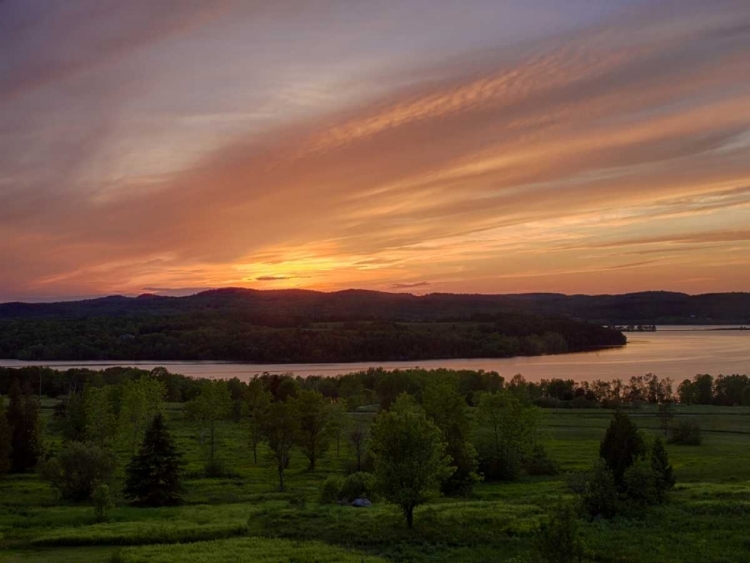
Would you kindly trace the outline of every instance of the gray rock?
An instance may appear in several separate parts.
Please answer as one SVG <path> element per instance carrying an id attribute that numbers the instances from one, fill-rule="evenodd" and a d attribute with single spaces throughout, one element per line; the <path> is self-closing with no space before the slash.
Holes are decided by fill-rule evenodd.
<path id="1" fill-rule="evenodd" d="M 368 499 L 364 498 L 358 498 L 351 503 L 352 506 L 357 507 L 371 507 L 372 504 Z"/>

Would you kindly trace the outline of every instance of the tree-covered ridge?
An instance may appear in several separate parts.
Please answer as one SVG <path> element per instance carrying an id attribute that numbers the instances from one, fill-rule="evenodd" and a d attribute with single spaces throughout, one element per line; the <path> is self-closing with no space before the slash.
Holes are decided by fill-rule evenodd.
<path id="1" fill-rule="evenodd" d="M 265 326 L 239 312 L 218 309 L 184 315 L 164 316 L 149 315 L 38 319 L 0 319 L 0 357 L 27 360 L 220 360 L 277 363 L 375 361 L 492 357 L 551 354 L 581 351 L 625 344 L 626 338 L 619 332 L 596 325 L 564 318 L 551 318 L 522 313 L 510 313 L 479 321 L 433 322 L 361 321 L 304 323 L 294 326 Z"/>

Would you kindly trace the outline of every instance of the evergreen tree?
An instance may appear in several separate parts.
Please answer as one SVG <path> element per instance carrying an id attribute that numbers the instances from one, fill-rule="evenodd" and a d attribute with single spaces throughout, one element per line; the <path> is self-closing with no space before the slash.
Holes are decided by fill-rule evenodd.
<path id="1" fill-rule="evenodd" d="M 654 443 L 651 450 L 650 460 L 652 469 L 657 475 L 657 488 L 658 498 L 659 502 L 664 501 L 667 491 L 674 487 L 676 481 L 673 473 L 673 469 L 669 461 L 667 452 L 661 439 L 657 438 Z"/>
<path id="2" fill-rule="evenodd" d="M 646 447 L 643 439 L 639 432 L 637 427 L 624 412 L 618 410 L 615 414 L 600 445 L 600 456 L 613 473 L 618 490 L 623 488 L 625 471 L 639 458 L 643 457 L 646 453 Z"/>
<path id="3" fill-rule="evenodd" d="M 10 470 L 11 466 L 12 436 L 12 429 L 9 423 L 5 406 L 4 398 L 0 395 L 0 475 L 6 474 Z"/>
<path id="4" fill-rule="evenodd" d="M 181 455 L 177 450 L 164 422 L 162 414 L 158 413 L 147 430 L 138 454 L 132 458 L 127 467 L 127 477 L 124 492 L 124 496 L 138 504 L 145 506 L 166 506 L 180 504 L 182 500 L 181 471 Z"/>
<path id="5" fill-rule="evenodd" d="M 16 473 L 22 473 L 32 471 L 35 467 L 40 456 L 41 450 L 38 414 L 38 402 L 28 388 L 23 394 L 18 380 L 13 379 L 9 391 L 9 404 L 7 416 L 11 429 L 11 472 Z"/>

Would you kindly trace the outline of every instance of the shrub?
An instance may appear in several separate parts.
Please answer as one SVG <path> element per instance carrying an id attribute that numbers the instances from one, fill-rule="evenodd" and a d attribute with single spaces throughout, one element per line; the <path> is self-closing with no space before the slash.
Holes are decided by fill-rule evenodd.
<path id="1" fill-rule="evenodd" d="M 659 503 L 660 495 L 658 482 L 660 478 L 659 474 L 652 468 L 650 463 L 643 459 L 639 459 L 625 471 L 623 480 L 624 484 L 624 493 L 630 509 L 643 510 L 646 506 Z"/>
<path id="2" fill-rule="evenodd" d="M 95 518 L 98 523 L 107 522 L 109 519 L 109 513 L 114 506 L 111 496 L 109 486 L 103 483 L 98 483 L 94 489 L 91 497 L 94 504 Z"/>
<path id="3" fill-rule="evenodd" d="M 672 444 L 697 446 L 702 444 L 702 437 L 700 425 L 694 418 L 681 421 L 671 429 L 668 442 Z"/>
<path id="4" fill-rule="evenodd" d="M 339 500 L 341 491 L 344 483 L 344 479 L 337 475 L 331 475 L 324 481 L 319 494 L 319 502 L 322 504 L 334 504 Z"/>
<path id="5" fill-rule="evenodd" d="M 619 506 L 619 498 L 613 472 L 609 469 L 604 461 L 600 459 L 594 465 L 590 472 L 573 476 L 569 481 L 569 488 L 579 496 L 582 510 L 591 517 L 611 518 L 617 514 Z"/>
<path id="6" fill-rule="evenodd" d="M 535 544 L 541 560 L 548 563 L 570 563 L 582 561 L 584 546 L 580 533 L 579 524 L 574 507 L 559 500 L 557 504 L 550 512 L 547 521 L 542 523 L 536 538 Z"/>
<path id="7" fill-rule="evenodd" d="M 375 479 L 373 474 L 362 472 L 356 472 L 346 477 L 340 490 L 339 499 L 350 502 L 358 498 L 366 498 L 373 501 L 373 493 L 375 486 Z"/>
<path id="8" fill-rule="evenodd" d="M 536 445 L 528 456 L 523 460 L 523 467 L 528 475 L 558 475 L 560 471 L 559 464 L 549 456 L 544 448 L 540 445 Z"/>
<path id="9" fill-rule="evenodd" d="M 43 464 L 41 468 L 42 477 L 50 482 L 53 487 L 57 489 L 63 499 L 74 501 L 89 500 L 96 484 L 109 482 L 114 472 L 116 465 L 116 456 L 110 451 L 89 443 L 75 442 L 69 442 L 57 455 Z"/>
<path id="10" fill-rule="evenodd" d="M 520 456 L 514 451 L 509 451 L 504 453 L 483 455 L 480 453 L 479 469 L 481 473 L 487 481 L 512 481 L 516 480 L 521 476 L 522 470 L 522 465 Z"/>

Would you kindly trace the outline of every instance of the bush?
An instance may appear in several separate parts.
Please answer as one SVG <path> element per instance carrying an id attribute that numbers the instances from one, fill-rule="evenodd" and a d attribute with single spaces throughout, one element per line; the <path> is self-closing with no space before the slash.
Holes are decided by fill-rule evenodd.
<path id="1" fill-rule="evenodd" d="M 677 425 L 672 428 L 670 432 L 670 436 L 668 442 L 672 444 L 683 445 L 697 446 L 702 444 L 702 437 L 700 425 L 695 419 L 681 420 Z"/>
<path id="2" fill-rule="evenodd" d="M 109 486 L 103 483 L 98 483 L 95 487 L 91 497 L 94 504 L 95 517 L 97 522 L 101 523 L 109 521 L 109 513 L 114 506 L 111 496 Z"/>
<path id="3" fill-rule="evenodd" d="M 523 467 L 528 475 L 558 475 L 560 471 L 559 465 L 556 461 L 549 457 L 547 453 L 541 445 L 536 445 L 528 456 L 523 460 Z"/>
<path id="4" fill-rule="evenodd" d="M 340 493 L 343 487 L 344 479 L 337 475 L 330 475 L 324 482 L 320 491 L 319 498 L 319 502 L 322 504 L 335 504 L 340 498 Z"/>
<path id="5" fill-rule="evenodd" d="M 557 505 L 550 511 L 547 522 L 542 523 L 536 538 L 535 544 L 541 560 L 548 563 L 570 563 L 582 561 L 584 546 L 580 533 L 579 524 L 574 507 L 559 500 Z"/>
<path id="6" fill-rule="evenodd" d="M 596 517 L 611 518 L 617 514 L 619 507 L 619 496 L 615 483 L 614 474 L 600 458 L 594 465 L 590 472 L 573 476 L 569 480 L 570 489 L 579 496 L 582 510 L 590 517 Z"/>
<path id="7" fill-rule="evenodd" d="M 512 481 L 516 480 L 521 476 L 522 470 L 522 465 L 520 457 L 515 452 L 511 451 L 502 456 L 493 457 L 480 455 L 479 466 L 479 471 L 487 481 Z"/>
<path id="8" fill-rule="evenodd" d="M 106 483 L 110 481 L 116 466 L 116 456 L 110 451 L 89 443 L 75 442 L 69 442 L 57 455 L 43 464 L 41 468 L 41 476 L 50 482 L 53 487 L 57 489 L 63 499 L 74 501 L 81 501 L 90 499 L 97 483 Z"/>
<path id="9" fill-rule="evenodd" d="M 652 468 L 650 463 L 643 459 L 639 459 L 625 471 L 624 478 L 624 494 L 628 504 L 627 509 L 641 511 L 650 505 L 659 503 L 660 498 L 660 494 L 658 481 L 660 477 L 656 471 Z"/>
<path id="10" fill-rule="evenodd" d="M 372 501 L 374 497 L 375 478 L 373 474 L 362 472 L 355 472 L 344 478 L 337 475 L 331 475 L 324 482 L 319 495 L 319 502 L 322 504 L 332 504 L 338 502 L 351 502 L 359 498 L 366 498 Z"/>
<path id="11" fill-rule="evenodd" d="M 359 498 L 366 498 L 373 501 L 373 493 L 375 485 L 375 479 L 373 474 L 362 472 L 358 472 L 350 475 L 344 480 L 340 492 L 339 499 L 345 501 L 350 502 Z"/>

